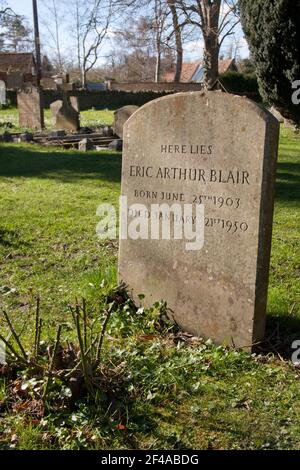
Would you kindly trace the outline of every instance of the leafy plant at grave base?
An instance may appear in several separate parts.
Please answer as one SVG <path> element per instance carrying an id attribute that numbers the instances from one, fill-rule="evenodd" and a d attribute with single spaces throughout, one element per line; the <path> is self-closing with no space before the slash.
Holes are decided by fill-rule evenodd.
<path id="1" fill-rule="evenodd" d="M 83 449 L 119 447 L 123 444 L 132 448 L 130 440 L 135 433 L 153 433 L 156 427 L 154 409 L 158 410 L 165 405 L 180 406 L 188 398 L 191 405 L 194 396 L 197 400 L 190 410 L 196 415 L 202 410 L 199 402 L 202 396 L 217 394 L 213 402 L 205 405 L 207 413 L 220 413 L 220 409 L 247 410 L 253 406 L 245 385 L 240 387 L 238 382 L 241 371 L 253 384 L 262 375 L 268 378 L 267 388 L 273 380 L 277 387 L 287 380 L 285 371 L 273 367 L 273 356 L 251 356 L 245 353 L 214 346 L 211 341 L 203 341 L 181 331 L 167 319 L 171 316 L 165 303 L 159 302 L 149 309 L 136 308 L 122 287 L 103 288 L 104 297 L 99 300 L 98 308 L 88 305 L 86 300 L 69 307 L 71 325 L 68 321 L 58 327 L 55 339 L 45 341 L 44 327 L 40 312 L 40 302 L 38 298 L 35 314 L 35 327 L 32 340 L 25 342 L 26 328 L 21 326 L 16 330 L 8 314 L 3 311 L 3 322 L 7 325 L 8 338 L 2 333 L 1 339 L 6 343 L 8 351 L 8 364 L 0 372 L 0 379 L 5 377 L 6 383 L 0 395 L 0 413 L 9 412 L 4 427 L 0 424 L 0 433 L 8 438 L 0 438 L 0 447 L 16 448 L 20 439 L 26 449 L 38 441 L 40 448 Z M 179 434 L 174 430 L 161 437 L 164 444 L 173 448 L 185 447 Z M 275 448 L 283 443 L 287 447 L 290 441 L 280 436 L 270 443 Z M 10 415 L 14 434 L 9 424 Z"/>
<path id="2" fill-rule="evenodd" d="M 27 415 L 39 421 L 50 412 L 66 412 L 78 407 L 78 402 L 82 399 L 93 402 L 94 406 L 125 394 L 130 375 L 124 376 L 126 356 L 122 357 L 120 346 L 126 337 L 131 336 L 143 331 L 143 340 L 148 341 L 153 339 L 158 330 L 163 333 L 175 328 L 167 320 L 165 303 L 158 303 L 150 310 L 136 309 L 122 287 L 114 289 L 106 299 L 106 304 L 97 312 L 89 313 L 85 300 L 69 308 L 73 323 L 72 329 L 69 324 L 58 325 L 55 341 L 42 341 L 43 331 L 43 321 L 40 315 L 40 302 L 37 298 L 34 335 L 32 339 L 32 348 L 28 350 L 22 340 L 26 325 L 17 332 L 8 314 L 3 310 L 3 318 L 8 330 L 8 337 L 0 333 L 0 339 L 6 346 L 8 363 L 0 369 L 0 374 L 8 379 L 6 387 L 6 398 L 1 402 L 0 410 L 11 409 L 15 412 Z M 64 330 L 69 330 L 69 337 L 75 331 L 76 342 L 62 340 Z M 117 332 L 114 337 L 119 338 L 118 346 L 114 346 L 112 335 Z M 112 348 L 107 348 L 107 342 L 112 342 Z"/>

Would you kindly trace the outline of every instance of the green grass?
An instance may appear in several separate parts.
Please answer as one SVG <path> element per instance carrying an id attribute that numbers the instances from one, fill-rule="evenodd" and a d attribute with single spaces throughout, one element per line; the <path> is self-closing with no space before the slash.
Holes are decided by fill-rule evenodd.
<path id="1" fill-rule="evenodd" d="M 102 125 L 112 125 L 114 120 L 114 110 L 105 109 L 101 110 L 89 110 L 80 112 L 81 120 L 81 127 L 94 127 Z M 16 132 L 22 131 L 27 129 L 20 128 L 19 123 L 18 112 L 17 108 L 10 108 L 6 109 L 0 109 L 0 134 L 6 130 Z M 54 121 L 51 114 L 50 109 L 45 109 L 45 125 L 47 129 L 54 129 Z M 10 123 L 14 126 L 10 128 L 5 126 L 5 123 Z"/>
<path id="2" fill-rule="evenodd" d="M 37 449 L 112 449 L 196 449 L 300 449 L 300 372 L 290 361 L 292 338 L 300 338 L 300 137 L 288 131 L 282 131 L 278 169 L 268 309 L 268 335 L 273 335 L 269 354 L 252 356 L 202 343 L 189 347 L 179 347 L 156 332 L 152 341 L 139 339 L 146 331 L 137 323 L 133 331 L 116 318 L 109 333 L 115 347 L 106 349 L 110 360 L 124 365 L 128 382 L 128 390 L 122 406 L 123 431 L 116 428 L 120 420 L 106 402 L 97 408 L 94 404 L 83 403 L 69 416 L 48 415 L 41 423 L 9 412 L 0 414 L 0 448 Z M 117 203 L 120 190 L 121 156 L 117 153 L 86 153 L 45 149 L 37 147 L 2 145 L 0 160 L 0 197 L 1 211 L 0 234 L 0 306 L 8 311 L 19 328 L 25 322 L 33 326 L 34 298 L 40 294 L 47 334 L 52 337 L 59 321 L 69 321 L 67 304 L 84 295 L 93 309 L 108 289 L 116 283 L 117 243 L 100 243 L 95 233 L 97 223 L 96 208 L 103 202 Z M 270 351 L 283 338 L 287 339 L 282 360 Z M 17 435 L 17 443 L 11 443 L 12 435 Z M 6 393 L 2 384 L 0 398 Z"/>

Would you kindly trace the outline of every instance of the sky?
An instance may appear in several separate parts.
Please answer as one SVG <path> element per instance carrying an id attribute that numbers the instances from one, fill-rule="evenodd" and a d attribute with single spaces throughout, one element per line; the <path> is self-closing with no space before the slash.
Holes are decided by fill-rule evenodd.
<path id="1" fill-rule="evenodd" d="M 7 0 L 7 2 L 12 9 L 17 13 L 26 16 L 30 24 L 32 25 L 32 0 Z M 202 40 L 189 42 L 185 48 L 184 55 L 185 61 L 201 60 L 201 52 L 203 48 Z M 236 35 L 238 46 L 238 57 L 245 58 L 249 56 L 249 51 L 248 46 L 243 34 L 240 25 L 237 29 Z M 41 2 L 38 1 L 38 8 L 41 19 L 46 18 L 47 14 Z M 225 40 L 223 49 L 221 51 L 221 55 L 226 55 L 230 46 L 230 41 Z M 108 42 L 103 53 L 104 57 L 111 49 L 111 44 Z M 67 45 L 69 41 L 67 33 L 66 32 L 62 38 L 64 44 Z M 40 27 L 40 31 L 43 41 L 43 36 L 46 32 L 41 21 Z M 65 52 L 69 52 L 66 48 Z"/>

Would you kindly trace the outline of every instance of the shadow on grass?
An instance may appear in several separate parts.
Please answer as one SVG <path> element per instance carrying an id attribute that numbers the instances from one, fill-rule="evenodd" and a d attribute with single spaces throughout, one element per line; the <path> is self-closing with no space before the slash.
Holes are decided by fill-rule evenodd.
<path id="1" fill-rule="evenodd" d="M 289 163 L 279 162 L 277 170 L 276 195 L 276 200 L 300 200 L 300 163 Z"/>
<path id="2" fill-rule="evenodd" d="M 300 340 L 300 318 L 285 315 L 279 316 L 268 315 L 267 317 L 266 332 L 264 341 L 254 349 L 256 353 L 265 354 L 273 353 L 279 355 L 286 360 L 291 360 L 292 355 L 295 351 L 292 347 L 293 342 L 296 340 Z"/>
<path id="3" fill-rule="evenodd" d="M 3 247 L 10 248 L 17 248 L 21 246 L 28 246 L 29 244 L 19 239 L 19 237 L 18 233 L 14 231 L 1 228 L 0 229 L 0 246 L 2 245 Z"/>
<path id="4" fill-rule="evenodd" d="M 104 180 L 110 182 L 120 182 L 121 176 L 121 154 L 116 152 L 91 152 L 87 153 L 51 150 L 45 151 L 36 150 L 32 147 L 27 148 L 19 146 L 7 145 L 0 147 L 0 176 L 7 177 L 22 177 L 26 178 L 34 177 L 59 180 L 67 183 L 79 179 L 87 179 Z"/>

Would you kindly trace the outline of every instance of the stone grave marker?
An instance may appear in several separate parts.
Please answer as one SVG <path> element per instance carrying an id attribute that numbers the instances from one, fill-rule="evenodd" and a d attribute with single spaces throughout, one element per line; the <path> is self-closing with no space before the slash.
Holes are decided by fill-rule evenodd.
<path id="1" fill-rule="evenodd" d="M 56 115 L 56 129 L 63 129 L 68 131 L 75 132 L 80 129 L 80 116 L 78 112 L 73 107 L 70 102 L 68 97 L 65 95 L 63 99 L 63 105 L 58 111 Z"/>
<path id="2" fill-rule="evenodd" d="M 6 104 L 6 85 L 4 81 L 2 80 L 0 80 L 0 106 L 5 106 Z"/>
<path id="3" fill-rule="evenodd" d="M 50 106 L 51 114 L 53 119 L 56 120 L 56 116 L 58 112 L 63 105 L 63 100 L 57 100 L 50 104 Z M 78 112 L 79 112 L 79 102 L 78 97 L 74 96 L 71 96 L 70 99 L 70 103 L 73 108 Z"/>
<path id="4" fill-rule="evenodd" d="M 77 96 L 70 96 L 70 103 L 73 108 L 74 108 L 79 114 L 80 112 L 79 100 Z"/>
<path id="5" fill-rule="evenodd" d="M 44 120 L 43 99 L 42 92 L 38 88 L 34 87 L 28 87 L 18 92 L 17 97 L 18 108 L 19 114 L 19 121 L 20 127 L 28 128 L 33 129 L 40 129 L 44 128 Z"/>
<path id="6" fill-rule="evenodd" d="M 218 92 L 191 92 L 167 96 L 146 104 L 127 121 L 124 128 L 124 143 L 122 177 L 122 200 L 119 269 L 119 279 L 127 285 L 129 292 L 137 303 L 147 306 L 164 299 L 171 310 L 171 315 L 183 329 L 201 337 L 210 338 L 219 343 L 250 350 L 253 344 L 264 337 L 274 198 L 274 185 L 278 146 L 279 124 L 272 114 L 245 98 Z M 128 227 L 138 216 L 141 224 L 153 216 L 160 221 L 170 219 L 172 230 L 178 222 L 164 206 L 160 207 L 163 203 L 179 205 L 184 215 L 184 205 L 204 205 L 204 247 L 197 251 L 187 251 L 187 240 L 165 240 L 151 239 L 150 222 L 147 234 L 143 232 L 135 240 L 130 237 Z M 186 227 L 195 228 L 195 218 L 183 216 L 179 221 Z M 142 208 L 131 206 L 134 204 L 143 204 Z M 146 297 L 139 301 L 140 293 Z"/>
<path id="7" fill-rule="evenodd" d="M 114 114 L 114 124 L 113 126 L 114 132 L 118 137 L 123 138 L 123 128 L 126 121 L 130 118 L 133 113 L 139 109 L 139 107 L 137 106 L 129 105 L 121 108 L 117 110 Z"/>
<path id="8" fill-rule="evenodd" d="M 63 104 L 63 101 L 61 100 L 56 100 L 56 101 L 51 103 L 50 105 L 50 109 L 53 122 L 55 123 L 56 121 L 56 117 L 58 112 L 61 108 Z"/>

